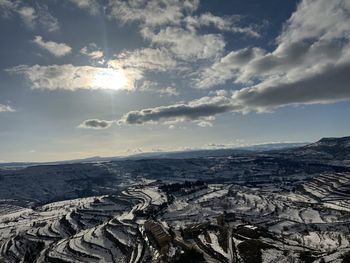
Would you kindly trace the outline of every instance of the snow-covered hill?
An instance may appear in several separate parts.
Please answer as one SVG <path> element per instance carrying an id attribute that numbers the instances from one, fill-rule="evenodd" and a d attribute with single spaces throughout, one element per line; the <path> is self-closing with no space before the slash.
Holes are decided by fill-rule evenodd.
<path id="1" fill-rule="evenodd" d="M 206 262 L 302 262 L 343 262 L 350 253 L 350 169 L 346 161 L 349 148 L 349 137 L 336 139 L 330 138 L 291 150 L 281 150 L 270 152 L 260 152 L 211 157 L 191 158 L 130 159 L 107 162 L 85 163 L 4 168 L 0 169 L 0 262 L 46 262 L 61 263 L 84 262 L 186 262 L 191 255 Z"/>

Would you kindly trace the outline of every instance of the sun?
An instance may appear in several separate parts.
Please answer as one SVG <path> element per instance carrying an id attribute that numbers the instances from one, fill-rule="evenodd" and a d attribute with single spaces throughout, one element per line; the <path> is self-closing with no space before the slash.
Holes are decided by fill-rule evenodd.
<path id="1" fill-rule="evenodd" d="M 118 90 L 127 89 L 128 80 L 125 74 L 122 70 L 117 70 L 110 68 L 103 68 L 96 72 L 94 78 L 94 84 L 97 88 L 114 90 Z"/>

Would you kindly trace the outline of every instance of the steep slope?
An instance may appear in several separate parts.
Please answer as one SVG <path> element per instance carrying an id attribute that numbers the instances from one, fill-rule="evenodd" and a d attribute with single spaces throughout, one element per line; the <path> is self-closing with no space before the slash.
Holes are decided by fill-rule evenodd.
<path id="1" fill-rule="evenodd" d="M 350 160 L 350 136 L 346 137 L 336 138 L 323 138 L 317 142 L 306 145 L 301 147 L 288 150 L 287 152 L 300 156 L 311 157 L 318 157 L 327 159 L 342 160 Z"/>

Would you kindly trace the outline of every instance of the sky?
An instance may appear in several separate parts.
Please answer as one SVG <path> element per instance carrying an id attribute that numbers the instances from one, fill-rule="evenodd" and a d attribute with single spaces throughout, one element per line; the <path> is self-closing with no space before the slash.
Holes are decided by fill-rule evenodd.
<path id="1" fill-rule="evenodd" d="M 27 161 L 50 161 L 76 159 L 94 156 L 117 156 L 145 152 L 243 146 L 247 145 L 276 142 L 312 142 L 324 137 L 348 136 L 350 129 L 350 0 L 265 0 L 180 0 L 36 0 L 0 0 L 0 162 Z"/>

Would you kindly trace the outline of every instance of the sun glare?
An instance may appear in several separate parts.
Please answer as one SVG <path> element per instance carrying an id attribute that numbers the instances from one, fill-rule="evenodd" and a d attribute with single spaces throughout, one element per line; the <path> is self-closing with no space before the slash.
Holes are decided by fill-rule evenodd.
<path id="1" fill-rule="evenodd" d="M 94 83 L 96 87 L 104 89 L 116 90 L 127 89 L 127 82 L 128 84 L 127 78 L 122 70 L 117 70 L 110 68 L 105 68 L 96 73 L 94 79 Z"/>

